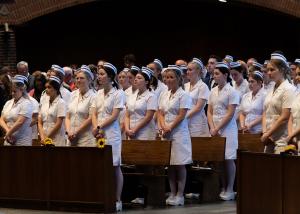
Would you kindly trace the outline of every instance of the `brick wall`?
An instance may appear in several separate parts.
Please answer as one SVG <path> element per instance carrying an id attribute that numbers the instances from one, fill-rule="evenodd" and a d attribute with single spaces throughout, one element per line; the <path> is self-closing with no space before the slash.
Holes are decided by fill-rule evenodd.
<path id="1" fill-rule="evenodd" d="M 92 2 L 97 0 L 14 0 L 15 3 L 5 4 L 9 12 L 8 16 L 0 16 L 0 25 L 6 22 L 12 25 L 18 25 L 33 19 L 37 17 L 69 7 L 86 3 Z M 300 0 L 237 0 L 237 1 L 258 6 L 275 10 L 300 18 Z M 2 5 L 0 2 L 0 7 Z"/>
<path id="2" fill-rule="evenodd" d="M 4 27 L 1 27 L 0 30 L 0 67 L 5 66 L 10 66 L 10 68 L 14 69 L 16 66 L 16 43 L 15 34 L 12 30 L 8 32 L 5 32 Z"/>

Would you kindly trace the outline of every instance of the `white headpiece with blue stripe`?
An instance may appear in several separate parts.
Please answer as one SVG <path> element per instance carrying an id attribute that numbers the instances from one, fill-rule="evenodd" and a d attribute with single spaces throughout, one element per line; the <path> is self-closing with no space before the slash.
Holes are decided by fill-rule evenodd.
<path id="1" fill-rule="evenodd" d="M 63 75 L 65 75 L 65 73 L 63 69 L 63 68 L 58 65 L 53 64 L 51 67 L 51 69 L 60 73 Z"/>
<path id="2" fill-rule="evenodd" d="M 228 61 L 229 62 L 233 62 L 233 57 L 230 55 L 226 55 L 224 59 Z"/>
<path id="3" fill-rule="evenodd" d="M 112 69 L 115 74 L 117 74 L 117 69 L 113 64 L 106 62 L 102 65 L 106 68 L 108 68 Z"/>
<path id="4" fill-rule="evenodd" d="M 159 65 L 160 69 L 163 69 L 163 65 L 161 61 L 158 59 L 154 59 L 154 61 L 153 62 L 158 65 Z"/>
<path id="5" fill-rule="evenodd" d="M 79 70 L 83 71 L 85 73 L 90 76 L 91 79 L 94 80 L 94 75 L 91 71 L 89 67 L 86 65 L 82 65 Z"/>
<path id="6" fill-rule="evenodd" d="M 204 68 L 204 66 L 201 60 L 197 58 L 193 58 L 192 61 L 192 62 L 197 64 L 201 69 L 202 71 Z"/>
<path id="7" fill-rule="evenodd" d="M 300 64 L 300 59 L 295 59 L 295 63 L 298 64 Z"/>
<path id="8" fill-rule="evenodd" d="M 257 62 L 253 62 L 253 64 L 252 65 L 256 67 L 261 68 L 263 67 L 263 65 Z"/>
<path id="9" fill-rule="evenodd" d="M 136 66 L 132 65 L 134 66 L 131 66 L 130 70 L 133 70 L 139 72 L 140 70 L 140 68 Z"/>
<path id="10" fill-rule="evenodd" d="M 217 68 L 225 68 L 229 70 L 229 67 L 227 63 L 221 62 L 217 62 L 216 67 Z"/>
<path id="11" fill-rule="evenodd" d="M 236 68 L 241 67 L 241 63 L 239 62 L 231 62 L 229 66 L 230 66 L 231 70 L 232 69 Z"/>
<path id="12" fill-rule="evenodd" d="M 183 75 L 183 71 L 182 70 L 179 66 L 175 65 L 168 65 L 167 70 L 173 70 L 177 71 L 182 75 Z"/>
<path id="13" fill-rule="evenodd" d="M 28 81 L 27 77 L 26 77 L 22 75 L 16 75 L 12 78 L 12 82 L 16 83 L 20 83 L 24 84 L 28 82 Z"/>
<path id="14" fill-rule="evenodd" d="M 150 68 L 146 67 L 142 67 L 141 72 L 145 74 L 150 78 L 148 79 L 151 79 L 152 73 L 153 72 Z"/>
<path id="15" fill-rule="evenodd" d="M 263 74 L 259 71 L 254 71 L 253 74 L 257 76 L 262 80 L 263 80 Z"/>
<path id="16" fill-rule="evenodd" d="M 271 56 L 271 60 L 274 59 L 282 61 L 287 65 L 288 65 L 287 60 L 282 54 L 276 53 L 272 53 Z"/>
<path id="17" fill-rule="evenodd" d="M 58 77 L 54 76 L 50 76 L 49 79 L 50 80 L 57 82 L 59 84 L 61 84 L 60 79 Z"/>

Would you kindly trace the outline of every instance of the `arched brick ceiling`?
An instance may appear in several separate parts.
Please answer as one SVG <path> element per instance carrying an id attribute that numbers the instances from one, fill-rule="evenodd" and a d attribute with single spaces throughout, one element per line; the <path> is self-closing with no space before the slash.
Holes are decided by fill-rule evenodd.
<path id="1" fill-rule="evenodd" d="M 0 5 L 0 24 L 7 22 L 12 25 L 16 25 L 21 24 L 37 17 L 69 7 L 81 4 L 92 2 L 97 0 L 12 0 L 13 3 L 5 4 Z M 270 9 L 296 17 L 300 18 L 300 0 L 233 0 L 231 1 L 246 3 L 252 5 L 265 8 Z M 1 15 L 1 11 L 6 11 L 9 13 L 6 15 Z"/>

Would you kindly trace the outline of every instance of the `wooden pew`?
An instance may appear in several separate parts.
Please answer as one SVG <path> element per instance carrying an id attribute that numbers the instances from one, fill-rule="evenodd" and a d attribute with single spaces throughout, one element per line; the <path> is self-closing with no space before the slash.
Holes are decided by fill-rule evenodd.
<path id="1" fill-rule="evenodd" d="M 253 152 L 264 152 L 264 144 L 260 141 L 261 135 L 259 134 L 255 134 L 243 133 L 245 134 L 239 133 L 238 136 L 238 149 L 243 150 L 245 150 Z"/>
<path id="2" fill-rule="evenodd" d="M 115 211 L 115 195 L 114 174 L 112 162 L 112 155 L 111 146 L 107 146 L 103 149 L 88 147 L 52 147 L 30 146 L 0 146 L 0 171 L 3 172 L 0 177 L 0 207 L 6 207 L 57 210 L 67 210 L 79 212 L 101 212 L 110 213 Z"/>
<path id="3" fill-rule="evenodd" d="M 124 173 L 125 179 L 133 176 L 137 176 L 142 178 L 142 183 L 148 187 L 148 192 L 145 203 L 154 206 L 161 206 L 165 204 L 165 185 L 166 177 L 164 167 L 165 165 L 169 165 L 170 161 L 171 141 L 149 140 L 123 140 L 122 145 L 122 163 L 127 164 L 131 164 L 138 165 L 147 166 L 145 171 L 141 173 Z"/>
<path id="4" fill-rule="evenodd" d="M 193 161 L 202 161 L 223 162 L 225 159 L 225 152 L 226 138 L 220 137 L 191 137 L 192 145 L 192 155 Z M 194 168 L 191 173 L 195 174 L 195 179 L 202 184 L 202 191 L 200 194 L 200 200 L 204 202 L 211 202 L 219 200 L 220 186 L 219 178 L 220 174 L 218 170 L 214 169 L 196 169 Z"/>

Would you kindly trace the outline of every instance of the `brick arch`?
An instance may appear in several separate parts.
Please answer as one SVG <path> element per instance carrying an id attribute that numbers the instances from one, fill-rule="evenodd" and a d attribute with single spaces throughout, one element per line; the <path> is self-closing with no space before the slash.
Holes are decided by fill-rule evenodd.
<path id="1" fill-rule="evenodd" d="M 7 22 L 12 25 L 18 25 L 26 22 L 38 17 L 66 8 L 78 5 L 93 2 L 97 0 L 17 0 L 11 1 L 15 3 L 5 5 L 9 12 L 9 15 L 5 16 L 0 16 L 0 24 Z M 266 8 L 278 11 L 296 17 L 300 18 L 300 0 L 234 0 L 242 3 L 246 3 L 250 5 Z M 232 0 L 228 0 L 229 2 Z"/>
<path id="2" fill-rule="evenodd" d="M 66 8 L 78 5 L 93 2 L 97 0 L 15 0 L 14 3 L 5 5 L 9 11 L 10 13 L 8 16 L 0 17 L 0 23 L 4 23 L 7 22 L 13 25 L 16 25 L 24 23 L 38 17 Z"/>

